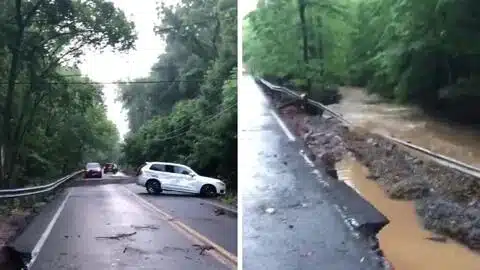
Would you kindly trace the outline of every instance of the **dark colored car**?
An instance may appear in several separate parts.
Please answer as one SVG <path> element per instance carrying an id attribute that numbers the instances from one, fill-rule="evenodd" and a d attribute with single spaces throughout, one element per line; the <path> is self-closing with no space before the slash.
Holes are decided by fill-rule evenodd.
<path id="1" fill-rule="evenodd" d="M 112 163 L 106 163 L 104 166 L 103 172 L 106 174 L 106 173 L 110 172 L 114 174 L 116 174 L 118 172 L 118 168 L 116 164 Z"/>
<path id="2" fill-rule="evenodd" d="M 102 178 L 102 168 L 100 164 L 98 163 L 87 163 L 85 170 L 85 178 Z"/>

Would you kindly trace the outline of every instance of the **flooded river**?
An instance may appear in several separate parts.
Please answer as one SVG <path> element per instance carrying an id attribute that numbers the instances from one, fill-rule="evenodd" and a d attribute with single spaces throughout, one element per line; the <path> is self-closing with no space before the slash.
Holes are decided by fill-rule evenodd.
<path id="1" fill-rule="evenodd" d="M 426 116 L 416 108 L 396 105 L 378 102 L 377 98 L 366 95 L 365 92 L 358 88 L 341 88 L 341 93 L 343 98 L 340 104 L 329 105 L 329 107 L 354 124 L 372 131 L 398 138 L 412 143 L 435 152 L 445 155 L 474 166 L 480 167 L 480 131 L 476 131 L 468 128 L 445 123 L 439 121 Z"/>
<path id="2" fill-rule="evenodd" d="M 390 224 L 385 227 L 379 234 L 380 245 L 387 258 L 394 266 L 396 270 L 451 270 L 455 269 L 468 270 L 476 270 L 480 269 L 480 255 L 451 240 L 444 242 L 436 242 L 426 238 L 436 236 L 432 233 L 423 229 L 416 215 L 413 202 L 409 201 L 399 201 L 389 199 L 379 185 L 373 181 L 366 178 L 368 174 L 368 169 L 350 157 L 346 157 L 343 161 L 337 164 L 337 170 L 340 180 L 344 181 L 352 187 L 371 203 L 390 220 Z"/>

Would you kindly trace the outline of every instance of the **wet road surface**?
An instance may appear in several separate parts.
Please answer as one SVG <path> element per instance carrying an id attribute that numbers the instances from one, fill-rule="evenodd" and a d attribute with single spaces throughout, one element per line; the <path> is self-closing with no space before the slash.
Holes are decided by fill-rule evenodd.
<path id="1" fill-rule="evenodd" d="M 365 244 L 355 238 L 339 212 L 335 210 L 335 204 L 329 197 L 322 174 L 313 170 L 302 157 L 300 153 L 300 144 L 277 119 L 279 117 L 272 112 L 266 99 L 251 77 L 243 76 L 239 82 L 239 162 L 239 179 L 242 183 L 243 225 L 243 269 L 327 269 L 331 270 L 342 269 L 378 269 L 371 260 Z"/>
<path id="2" fill-rule="evenodd" d="M 76 187 L 72 188 L 45 208 L 40 215 L 36 217 L 14 244 L 17 249 L 23 251 L 31 251 L 34 259 L 31 270 L 49 269 L 184 269 L 230 269 L 233 265 L 223 262 L 211 251 L 201 252 L 195 244 L 202 244 L 194 236 L 181 230 L 169 219 L 148 207 L 132 192 L 123 185 L 115 185 L 107 185 Z M 188 203 L 188 198 L 184 198 Z"/>
<path id="3" fill-rule="evenodd" d="M 227 212 L 219 214 L 218 207 L 206 200 L 189 195 L 177 193 L 163 193 L 159 195 L 149 195 L 143 187 L 130 183 L 127 187 L 151 203 L 183 222 L 222 247 L 232 254 L 237 255 L 237 217 Z"/>

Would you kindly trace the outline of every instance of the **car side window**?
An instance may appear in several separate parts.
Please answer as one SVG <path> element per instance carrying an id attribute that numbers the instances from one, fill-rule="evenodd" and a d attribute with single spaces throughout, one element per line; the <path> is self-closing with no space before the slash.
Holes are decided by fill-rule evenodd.
<path id="1" fill-rule="evenodd" d="M 150 166 L 150 170 L 157 171 L 167 171 L 164 165 L 157 164 L 153 164 Z"/>
<path id="2" fill-rule="evenodd" d="M 188 175 L 191 173 L 190 170 L 189 170 L 186 168 L 179 166 L 175 166 L 175 173 L 179 174 Z"/>
<path id="3" fill-rule="evenodd" d="M 175 173 L 175 171 L 174 166 L 170 165 L 165 165 L 165 171 L 171 173 Z"/>

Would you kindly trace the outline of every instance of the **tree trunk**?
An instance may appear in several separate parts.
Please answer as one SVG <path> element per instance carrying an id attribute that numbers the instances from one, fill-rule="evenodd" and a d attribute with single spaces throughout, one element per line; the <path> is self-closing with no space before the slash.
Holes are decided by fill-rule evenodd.
<path id="1" fill-rule="evenodd" d="M 3 132 L 2 141 L 4 149 L 4 156 L 5 160 L 0 169 L 1 172 L 0 179 L 6 186 L 10 186 L 11 182 L 11 171 L 13 160 L 11 160 L 13 154 L 12 143 L 12 120 L 13 115 L 12 111 L 14 94 L 20 60 L 21 47 L 23 42 L 24 29 L 24 25 L 21 12 L 21 0 L 16 0 L 16 15 L 15 17 L 18 29 L 18 30 L 13 47 L 11 48 L 12 54 L 9 73 L 8 77 L 7 92 L 5 100 L 3 115 Z"/>
<path id="2" fill-rule="evenodd" d="M 311 90 L 311 81 L 309 69 L 309 56 L 308 49 L 309 51 L 308 44 L 308 29 L 307 29 L 305 13 L 306 5 L 305 0 L 298 0 L 299 9 L 299 13 L 301 25 L 303 42 L 303 58 L 306 69 L 307 77 L 307 87 L 306 92 L 309 94 Z"/>

